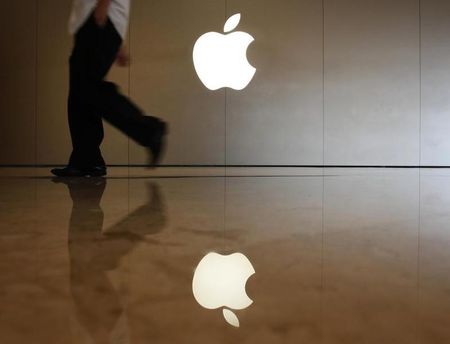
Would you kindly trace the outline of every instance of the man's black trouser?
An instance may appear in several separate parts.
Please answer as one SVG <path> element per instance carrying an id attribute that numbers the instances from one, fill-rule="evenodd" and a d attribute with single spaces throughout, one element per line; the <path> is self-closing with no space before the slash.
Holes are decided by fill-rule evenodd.
<path id="1" fill-rule="evenodd" d="M 116 57 L 122 43 L 122 39 L 109 19 L 104 27 L 98 27 L 92 15 L 76 33 L 73 51 L 70 60 L 70 84 L 68 104 L 68 117 L 73 149 L 68 165 L 79 168 L 87 168 L 106 165 L 99 149 L 104 136 L 102 117 L 142 146 L 149 146 L 152 134 L 159 121 L 155 117 L 144 116 L 141 110 L 128 99 L 119 93 L 117 87 L 112 83 L 104 80 Z"/>

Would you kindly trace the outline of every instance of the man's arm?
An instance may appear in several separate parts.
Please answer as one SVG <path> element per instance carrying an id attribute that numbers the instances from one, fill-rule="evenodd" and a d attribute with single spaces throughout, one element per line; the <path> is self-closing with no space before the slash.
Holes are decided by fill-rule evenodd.
<path id="1" fill-rule="evenodd" d="M 94 14 L 95 19 L 97 24 L 102 27 L 106 24 L 108 16 L 108 11 L 111 1 L 112 0 L 97 0 L 97 5 Z"/>
<path id="2" fill-rule="evenodd" d="M 101 27 L 105 26 L 108 18 L 108 11 L 111 1 L 112 0 L 97 0 L 97 5 L 95 9 L 94 16 L 97 24 Z M 130 59 L 125 45 L 122 45 L 118 52 L 116 59 L 118 65 L 124 67 L 129 65 Z"/>
<path id="3" fill-rule="evenodd" d="M 117 64 L 121 67 L 125 67 L 129 65 L 130 63 L 130 57 L 128 53 L 128 50 L 124 44 L 122 44 L 121 48 L 120 48 L 118 53 L 116 59 Z"/>

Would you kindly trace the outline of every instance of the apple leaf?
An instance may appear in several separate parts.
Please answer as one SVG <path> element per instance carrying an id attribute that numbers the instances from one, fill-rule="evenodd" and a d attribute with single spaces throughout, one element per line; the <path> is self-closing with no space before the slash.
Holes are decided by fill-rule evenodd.
<path id="1" fill-rule="evenodd" d="M 239 23 L 241 18 L 241 14 L 239 13 L 230 17 L 226 22 L 224 26 L 224 31 L 225 33 L 229 32 L 233 30 L 237 27 Z"/>
<path id="2" fill-rule="evenodd" d="M 231 311 L 227 309 L 223 309 L 223 315 L 225 319 L 228 323 L 234 327 L 239 327 L 240 325 L 239 320 L 235 314 Z"/>

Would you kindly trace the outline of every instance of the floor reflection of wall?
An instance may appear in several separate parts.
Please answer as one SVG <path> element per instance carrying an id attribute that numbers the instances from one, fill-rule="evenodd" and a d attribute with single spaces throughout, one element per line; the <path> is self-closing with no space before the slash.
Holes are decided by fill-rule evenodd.
<path id="1" fill-rule="evenodd" d="M 263 176 L 255 177 L 125 178 L 91 179 L 56 185 L 45 179 L 0 179 L 0 342 L 9 344 L 98 343 L 244 343 L 249 344 L 300 343 L 415 343 L 446 344 L 450 342 L 449 267 L 450 173 L 446 170 L 349 170 L 326 170 L 326 174 L 277 177 Z M 197 303 L 192 293 L 194 269 L 202 258 L 211 251 L 223 254 L 241 252 L 250 260 L 256 272 L 248 281 L 247 294 L 255 302 L 245 310 L 236 311 L 241 326 L 237 330 L 225 322 L 221 310 L 206 310 Z"/>
<path id="2" fill-rule="evenodd" d="M 69 227 L 70 284 L 77 319 L 94 343 L 130 343 L 125 306 L 127 288 L 125 280 L 125 285 L 118 289 L 113 283 L 111 274 L 118 269 L 122 259 L 139 243 L 146 240 L 145 235 L 153 234 L 163 230 L 165 223 L 165 209 L 158 185 L 151 183 L 147 183 L 148 193 L 147 203 L 139 207 L 125 218 L 110 228 L 103 229 L 104 214 L 100 203 L 107 184 L 106 179 L 94 179 L 69 180 L 64 182 L 68 187 L 73 204 Z"/>

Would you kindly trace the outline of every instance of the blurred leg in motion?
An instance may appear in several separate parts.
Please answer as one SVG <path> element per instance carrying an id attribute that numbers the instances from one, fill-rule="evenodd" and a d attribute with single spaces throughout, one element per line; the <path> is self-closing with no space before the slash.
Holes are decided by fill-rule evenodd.
<path id="1" fill-rule="evenodd" d="M 149 165 L 156 165 L 159 161 L 164 147 L 167 124 L 156 117 L 148 116 L 127 98 L 120 93 L 116 85 L 104 80 L 115 60 L 122 44 L 122 39 L 109 18 L 104 27 L 97 25 L 92 15 L 75 35 L 75 42 L 72 54 L 70 58 L 70 85 L 68 103 L 68 117 L 73 149 L 68 166 L 62 169 L 53 169 L 52 173 L 58 176 L 101 176 L 106 174 L 105 162 L 102 156 L 100 148 L 104 135 L 102 119 L 103 118 L 139 144 L 147 148 L 151 157 Z"/>

